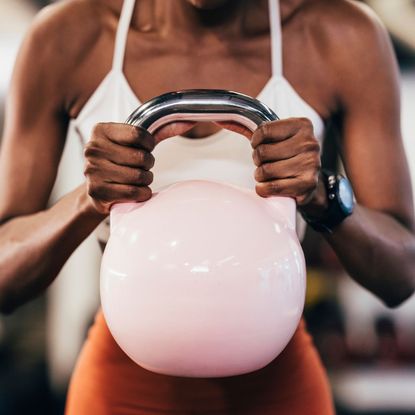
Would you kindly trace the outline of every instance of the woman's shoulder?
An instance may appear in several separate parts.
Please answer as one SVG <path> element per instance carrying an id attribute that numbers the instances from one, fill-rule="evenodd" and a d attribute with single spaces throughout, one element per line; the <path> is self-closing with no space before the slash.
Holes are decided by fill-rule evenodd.
<path id="1" fill-rule="evenodd" d="M 374 82 L 372 75 L 378 71 L 393 72 L 396 65 L 388 33 L 383 24 L 373 10 L 361 2 L 354 0 L 307 0 L 303 12 L 306 29 L 311 35 L 314 53 L 318 54 L 320 63 L 325 69 L 326 81 L 337 94 L 339 90 L 348 91 L 354 88 L 361 88 L 370 80 Z"/>
<path id="2" fill-rule="evenodd" d="M 361 47 L 368 47 L 372 46 L 382 37 L 386 36 L 386 31 L 382 23 L 373 10 L 365 4 L 356 0 L 306 0 L 302 11 L 306 25 L 314 32 L 316 33 L 330 45 L 336 46 L 340 53 L 343 46 L 350 46 L 354 44 Z"/>
<path id="3" fill-rule="evenodd" d="M 103 32 L 117 21 L 119 12 L 111 1 L 87 0 L 65 0 L 43 8 L 36 16 L 29 30 L 28 36 L 32 39 L 34 46 L 58 54 L 62 53 L 73 58 L 78 54 L 82 54 L 85 49 L 91 49 L 91 45 L 98 41 Z"/>
<path id="4" fill-rule="evenodd" d="M 83 87 L 85 75 L 106 70 L 103 66 L 107 65 L 111 58 L 103 60 L 100 51 L 104 48 L 112 48 L 113 36 L 116 29 L 122 2 L 114 0 L 63 0 L 42 9 L 35 17 L 21 46 L 17 63 L 18 71 L 28 71 L 33 79 L 39 79 L 37 90 L 48 95 L 51 100 L 55 99 L 66 109 L 70 107 L 70 103 Z"/>

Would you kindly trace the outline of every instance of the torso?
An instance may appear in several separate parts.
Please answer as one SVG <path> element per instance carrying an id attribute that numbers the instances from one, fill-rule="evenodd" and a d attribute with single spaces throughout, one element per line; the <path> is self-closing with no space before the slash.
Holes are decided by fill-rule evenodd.
<path id="1" fill-rule="evenodd" d="M 218 88 L 235 90 L 256 97 L 272 108 L 281 117 L 308 117 L 314 125 L 316 137 L 322 139 L 324 127 L 320 113 L 288 80 L 285 73 L 285 48 L 281 19 L 290 25 L 296 15 L 308 2 L 287 2 L 275 0 L 262 0 L 258 3 L 242 1 L 228 10 L 221 10 L 221 15 L 230 16 L 219 24 L 200 24 L 192 6 L 185 1 L 173 3 L 125 0 L 113 37 L 111 48 L 100 60 L 102 49 L 93 48 L 89 55 L 93 57 L 94 70 L 84 67 L 81 80 L 76 83 L 76 78 L 83 66 L 75 66 L 74 78 L 69 79 L 79 87 L 71 90 L 72 97 L 65 102 L 71 103 L 68 109 L 75 128 L 70 129 L 68 138 L 72 140 L 74 129 L 84 145 L 95 123 L 108 121 L 123 122 L 134 109 L 147 99 L 171 90 L 194 88 Z M 222 181 L 254 190 L 255 185 L 252 149 L 248 142 L 243 143 L 235 138 L 236 133 L 214 134 L 218 129 L 215 124 L 199 124 L 186 134 L 191 140 L 181 137 L 168 140 L 154 150 L 156 163 L 152 170 L 154 174 L 153 191 L 175 182 L 196 179 Z M 101 45 L 112 27 L 111 20 L 102 7 L 95 13 L 101 21 L 101 29 L 95 37 L 95 45 Z M 98 229 L 98 237 L 104 243 L 109 237 L 108 222 Z M 300 239 L 304 236 L 305 224 L 301 217 L 297 214 L 297 232 Z M 305 84 L 310 91 L 315 86 L 307 75 Z M 105 62 L 108 54 L 115 57 L 107 69 Z M 204 138 L 203 143 L 203 150 L 193 138 Z M 82 62 L 88 67 L 88 53 L 84 53 Z M 304 35 L 300 42 L 306 42 L 310 35 Z M 103 72 L 96 86 L 97 73 Z M 280 17 L 287 5 L 291 7 Z M 86 94 L 90 84 L 94 89 Z"/>
<path id="2" fill-rule="evenodd" d="M 223 35 L 219 42 L 216 35 L 184 33 L 164 33 L 153 20 L 137 16 L 149 14 L 147 1 L 137 1 L 127 44 L 124 72 L 128 81 L 134 92 L 141 102 L 167 91 L 192 88 L 218 88 L 238 91 L 256 97 L 271 76 L 269 20 L 268 13 L 268 1 L 247 2 L 247 9 L 241 23 L 242 29 L 238 36 L 234 33 Z M 312 18 L 316 13 L 314 4 L 322 1 L 304 0 L 295 2 L 287 1 L 286 11 L 283 15 L 284 75 L 295 89 L 323 118 L 327 119 L 332 111 L 333 102 L 324 72 L 324 53 L 315 53 L 321 48 L 318 44 Z M 111 54 L 102 51 L 112 51 L 114 47 L 114 38 L 122 2 L 105 1 L 100 7 L 100 13 L 97 13 L 101 30 L 88 36 L 92 44 L 88 54 L 82 54 L 70 78 L 71 86 L 69 96 L 65 100 L 70 118 L 75 118 L 111 67 Z M 204 127 L 201 136 L 210 134 L 216 130 L 214 126 Z M 307 76 L 304 76 L 304 68 L 307 68 Z M 186 35 L 186 42 L 180 41 Z M 302 3 L 296 5 L 287 3 Z"/>
<path id="3" fill-rule="evenodd" d="M 245 377 L 205 380 L 185 379 L 155 375 L 132 363 L 116 345 L 100 312 L 83 351 L 72 380 L 67 407 L 67 414 L 106 413 L 139 414 L 162 410 L 183 413 L 210 413 L 214 410 L 220 413 L 269 414 L 277 413 L 295 415 L 307 411 L 324 415 L 334 414 L 327 380 L 317 354 L 301 324 L 282 357 L 264 369 Z M 272 76 L 270 30 L 267 0 L 247 2 L 252 16 L 237 37 L 229 33 L 218 41 L 216 36 L 177 33 L 173 36 L 164 32 L 143 19 L 150 4 L 168 4 L 157 0 L 137 0 L 132 26 L 129 32 L 123 72 L 128 83 L 129 107 L 135 100 L 139 103 L 167 91 L 192 88 L 220 88 L 233 90 L 257 97 L 265 88 L 285 88 L 284 94 L 293 98 L 298 116 L 302 116 L 303 105 L 310 104 L 308 110 L 319 122 L 329 114 L 329 106 L 326 100 L 317 57 L 310 52 L 304 53 L 304 45 L 314 41 L 307 30 L 298 30 L 304 21 L 294 15 L 284 23 L 284 74 L 291 86 L 286 85 L 282 76 L 275 77 L 275 83 L 268 83 Z M 193 174 L 204 174 L 200 166 L 209 160 L 209 178 L 213 177 L 210 171 L 221 162 L 219 155 L 228 162 L 221 171 L 236 169 L 235 180 L 242 180 L 243 184 L 253 183 L 251 149 L 246 139 L 244 146 L 235 143 L 230 136 L 210 135 L 218 129 L 216 125 L 204 124 L 191 131 L 190 136 L 199 140 L 181 138 L 176 142 L 167 140 L 155 148 L 155 185 L 159 186 L 171 179 L 172 172 L 175 179 L 181 177 L 183 169 L 179 162 L 186 156 L 186 168 Z M 67 108 L 71 117 L 80 127 L 93 117 L 83 111 L 102 80 L 109 80 L 112 53 L 102 53 L 114 49 L 114 39 L 121 3 L 106 2 L 99 15 L 106 30 L 101 30 L 88 54 L 84 54 L 70 82 L 72 86 Z M 176 156 L 172 158 L 167 146 L 173 145 Z M 111 387 L 107 390 L 105 379 L 112 379 Z M 303 68 L 307 66 L 308 76 L 304 77 Z M 273 97 L 268 92 L 259 98 Z M 94 113 L 92 104 L 87 109 Z M 286 109 L 286 117 L 291 112 Z"/>

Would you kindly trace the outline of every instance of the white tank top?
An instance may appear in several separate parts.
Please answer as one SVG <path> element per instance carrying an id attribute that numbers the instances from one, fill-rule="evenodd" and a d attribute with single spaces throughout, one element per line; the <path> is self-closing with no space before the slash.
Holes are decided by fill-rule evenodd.
<path id="1" fill-rule="evenodd" d="M 191 139 L 180 136 L 170 138 L 157 145 L 154 151 L 155 163 L 153 168 L 154 180 L 152 186 L 154 192 L 161 187 L 179 181 L 197 179 L 213 180 L 231 183 L 243 187 L 254 189 L 255 183 L 253 173 L 255 169 L 252 158 L 252 149 L 247 139 L 227 130 L 220 131 L 203 139 Z M 83 146 L 89 138 L 92 128 L 97 122 L 124 122 L 130 113 L 142 104 L 133 91 L 123 71 L 124 59 L 127 37 L 136 0 L 124 0 L 116 35 L 112 68 L 81 110 L 77 118 L 72 120 L 68 132 L 68 139 L 72 140 L 77 135 Z M 297 117 L 306 117 L 313 123 L 315 136 L 322 142 L 324 130 L 324 123 L 318 113 L 302 99 L 283 75 L 282 46 L 279 0 L 269 0 L 269 10 L 271 34 L 271 47 L 272 73 L 271 77 L 256 98 L 268 105 L 280 118 Z M 98 238 L 104 241 L 108 239 L 108 222 L 101 224 L 97 231 Z M 302 239 L 305 229 L 305 224 L 300 215 L 297 215 L 297 233 Z"/>

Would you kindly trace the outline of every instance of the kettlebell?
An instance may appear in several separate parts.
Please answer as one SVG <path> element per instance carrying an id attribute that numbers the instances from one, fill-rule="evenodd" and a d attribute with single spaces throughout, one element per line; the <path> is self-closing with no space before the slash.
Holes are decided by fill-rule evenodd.
<path id="1" fill-rule="evenodd" d="M 221 377 L 238 375 L 262 369 L 280 354 L 294 334 L 303 311 L 306 281 L 304 256 L 295 231 L 296 206 L 294 199 L 283 197 L 262 198 L 252 190 L 224 183 L 200 180 L 192 180 L 172 184 L 155 193 L 147 202 L 115 204 L 110 211 L 110 236 L 102 259 L 100 287 L 103 312 L 110 331 L 121 349 L 136 363 L 146 369 L 161 374 L 186 377 Z M 218 90 L 189 90 L 165 94 L 150 100 L 132 113 L 126 122 L 145 128 L 151 133 L 173 121 L 228 121 L 237 123 L 253 131 L 264 122 L 278 119 L 274 112 L 256 99 L 234 92 Z"/>

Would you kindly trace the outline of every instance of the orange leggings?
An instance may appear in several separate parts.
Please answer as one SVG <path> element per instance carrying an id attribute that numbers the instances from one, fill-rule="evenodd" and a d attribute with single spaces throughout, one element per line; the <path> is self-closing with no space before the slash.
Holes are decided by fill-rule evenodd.
<path id="1" fill-rule="evenodd" d="M 224 378 L 202 379 L 180 378 L 155 374 L 140 367 L 134 363 L 122 352 L 113 339 L 107 327 L 103 315 L 99 312 L 78 360 L 70 385 L 65 415 L 155 415 L 165 414 L 188 415 L 192 414 L 219 415 L 231 414 L 236 415 L 334 415 L 334 411 L 327 378 L 317 353 L 302 321 L 293 338 L 281 355 L 263 369 L 247 375 Z"/>

